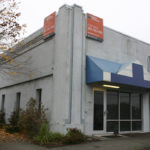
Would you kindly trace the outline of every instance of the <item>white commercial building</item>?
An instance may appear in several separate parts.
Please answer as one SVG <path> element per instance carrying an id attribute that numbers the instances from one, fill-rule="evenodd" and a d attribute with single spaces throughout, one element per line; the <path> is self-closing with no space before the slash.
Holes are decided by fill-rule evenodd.
<path id="1" fill-rule="evenodd" d="M 18 54 L 14 62 L 17 66 L 18 71 L 14 73 L 9 69 L 3 69 L 0 73 L 0 96 L 1 98 L 0 107 L 6 114 L 6 120 L 17 107 L 24 109 L 28 100 L 32 97 L 36 99 L 38 104 L 42 103 L 48 109 L 47 113 L 47 117 L 50 123 L 51 130 L 65 133 L 67 128 L 77 128 L 87 135 L 113 133 L 116 129 L 121 133 L 146 132 L 150 132 L 150 105 L 149 101 L 150 81 L 150 73 L 148 72 L 150 69 L 150 45 L 138 40 L 108 28 L 102 26 L 102 19 L 99 18 L 90 14 L 85 14 L 80 6 L 75 5 L 71 6 L 63 5 L 58 12 L 49 16 L 50 23 L 45 23 L 44 32 L 43 34 L 43 28 L 34 33 L 25 40 L 24 45 L 17 49 L 16 50 Z M 49 24 L 52 28 L 48 28 Z M 6 67 L 2 65 L 1 67 Z"/>

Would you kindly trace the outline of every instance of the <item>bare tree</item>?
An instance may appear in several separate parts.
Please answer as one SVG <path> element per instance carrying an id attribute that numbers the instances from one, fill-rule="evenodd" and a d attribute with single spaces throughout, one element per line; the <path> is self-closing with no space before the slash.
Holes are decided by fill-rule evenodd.
<path id="1" fill-rule="evenodd" d="M 18 21 L 20 14 L 21 13 L 17 12 L 18 6 L 19 3 L 14 0 L 0 0 L 0 49 L 3 51 L 12 50 L 12 48 L 15 44 L 19 42 L 20 38 L 24 31 L 24 29 L 26 25 L 20 25 Z"/>
<path id="2" fill-rule="evenodd" d="M 21 25 L 19 24 L 18 19 L 20 15 L 20 12 L 16 12 L 18 11 L 18 8 L 19 2 L 16 2 L 16 0 L 0 0 L 0 67 L 1 73 L 5 73 L 8 74 L 13 75 L 17 73 L 20 74 L 21 72 L 23 73 L 22 68 L 23 64 L 25 67 L 26 62 L 30 61 L 28 57 L 26 61 L 17 62 L 14 60 L 18 55 L 19 52 L 18 52 L 16 47 L 23 45 L 21 43 L 23 35 L 24 34 L 26 25 L 25 24 Z"/>

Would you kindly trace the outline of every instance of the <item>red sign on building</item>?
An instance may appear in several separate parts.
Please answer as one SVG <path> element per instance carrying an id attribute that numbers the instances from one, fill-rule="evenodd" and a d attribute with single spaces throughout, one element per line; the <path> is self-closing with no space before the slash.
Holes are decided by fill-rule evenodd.
<path id="1" fill-rule="evenodd" d="M 55 31 L 55 22 L 56 12 L 53 13 L 45 18 L 44 21 L 43 37 L 47 37 L 53 35 L 54 35 Z"/>
<path id="2" fill-rule="evenodd" d="M 87 14 L 87 37 L 99 40 L 99 41 L 103 41 L 104 37 L 103 28 L 103 19 L 100 18 L 90 14 Z"/>

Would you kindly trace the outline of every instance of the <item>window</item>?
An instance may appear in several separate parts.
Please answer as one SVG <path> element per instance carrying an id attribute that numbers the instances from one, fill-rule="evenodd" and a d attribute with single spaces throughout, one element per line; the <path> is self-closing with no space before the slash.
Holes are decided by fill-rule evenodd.
<path id="1" fill-rule="evenodd" d="M 4 105 L 5 107 L 5 95 L 3 93 L 1 103 L 1 111 L 4 112 L 5 110 Z"/>
<path id="2" fill-rule="evenodd" d="M 138 93 L 129 93 L 114 91 L 107 91 L 107 131 L 109 132 L 113 132 L 117 129 L 120 131 L 138 131 L 142 130 L 142 110 L 141 112 L 142 106 L 142 95 Z"/>
<path id="3" fill-rule="evenodd" d="M 142 105 L 141 99 L 141 95 L 137 94 L 133 94 L 131 95 L 132 105 L 132 130 L 135 131 L 143 129 L 142 128 L 142 120 L 141 122 L 142 118 L 142 116 L 141 113 L 142 115 L 141 111 L 142 113 L 141 108 L 141 103 Z"/>
<path id="4" fill-rule="evenodd" d="M 131 95 L 132 105 L 132 119 L 141 119 L 142 118 L 141 115 L 141 95 L 137 94 L 133 94 Z"/>
<path id="5" fill-rule="evenodd" d="M 129 93 L 120 93 L 120 119 L 126 119 L 126 120 L 130 119 L 130 97 Z"/>
<path id="6" fill-rule="evenodd" d="M 108 133 L 110 131 L 115 131 L 113 130 L 118 129 L 119 123 L 118 125 L 119 121 L 118 123 L 119 116 L 119 112 L 118 110 L 119 104 L 119 96 L 118 92 L 114 91 L 107 91 L 107 120 L 108 118 L 107 123 L 107 129 Z"/>
<path id="7" fill-rule="evenodd" d="M 37 89 L 36 92 L 36 96 L 37 106 L 40 111 L 41 109 L 41 103 L 42 93 L 42 89 Z"/>
<path id="8" fill-rule="evenodd" d="M 110 119 L 118 119 L 119 116 L 118 111 L 118 107 L 119 97 L 118 99 L 119 95 L 118 97 L 118 92 L 108 91 L 107 94 L 107 112 L 108 110 L 107 114 L 107 118 Z"/>
<path id="9" fill-rule="evenodd" d="M 18 112 L 19 112 L 20 108 L 20 104 L 21 94 L 19 91 L 17 94 L 16 92 L 16 100 L 15 111 Z"/>

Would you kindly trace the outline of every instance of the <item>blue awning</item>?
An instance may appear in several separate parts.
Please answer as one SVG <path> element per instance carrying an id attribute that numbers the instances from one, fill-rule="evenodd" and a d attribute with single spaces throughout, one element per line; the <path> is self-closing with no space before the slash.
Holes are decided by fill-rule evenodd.
<path id="1" fill-rule="evenodd" d="M 106 60 L 91 56 L 87 56 L 86 59 L 86 82 L 87 84 L 92 83 L 100 82 L 104 81 L 121 84 L 129 85 L 147 88 L 150 88 L 150 75 L 138 61 L 138 63 L 134 62 L 130 63 L 122 64 Z"/>

